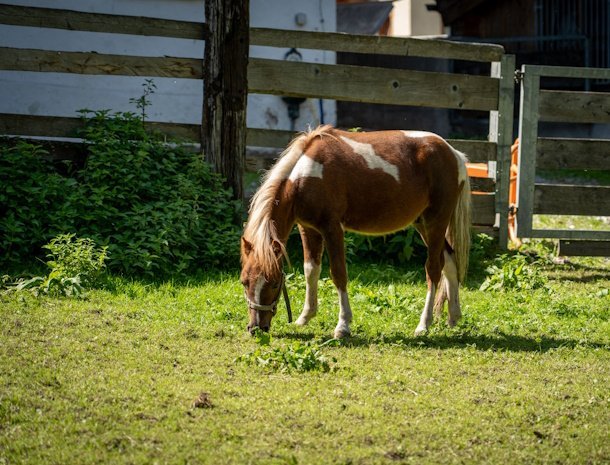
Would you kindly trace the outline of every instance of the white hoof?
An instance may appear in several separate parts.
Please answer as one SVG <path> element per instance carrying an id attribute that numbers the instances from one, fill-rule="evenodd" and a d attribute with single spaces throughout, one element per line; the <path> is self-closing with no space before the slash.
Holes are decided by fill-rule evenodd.
<path id="1" fill-rule="evenodd" d="M 309 312 L 303 311 L 295 322 L 296 326 L 303 326 L 307 325 L 316 314 L 315 312 Z"/>
<path id="2" fill-rule="evenodd" d="M 351 333 L 349 326 L 348 326 L 344 324 L 340 324 L 335 328 L 334 333 L 334 338 L 337 339 L 341 339 L 350 335 Z"/>
<path id="3" fill-rule="evenodd" d="M 415 337 L 421 336 L 425 335 L 428 331 L 427 327 L 423 326 L 418 326 L 415 331 L 414 333 Z"/>

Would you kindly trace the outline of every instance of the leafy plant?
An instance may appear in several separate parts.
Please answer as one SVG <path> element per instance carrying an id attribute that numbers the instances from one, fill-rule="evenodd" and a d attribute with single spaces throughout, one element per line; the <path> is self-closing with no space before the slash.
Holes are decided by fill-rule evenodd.
<path id="1" fill-rule="evenodd" d="M 64 234 L 56 237 L 43 247 L 50 252 L 46 255 L 49 259 L 46 263 L 51 272 L 45 277 L 38 276 L 25 280 L 19 280 L 13 288 L 14 291 L 31 290 L 36 294 L 40 293 L 55 296 L 79 297 L 83 295 L 86 289 L 100 284 L 105 267 L 105 262 L 107 258 L 107 247 L 99 247 L 89 238 L 75 238 L 75 234 Z"/>
<path id="2" fill-rule="evenodd" d="M 69 196 L 75 185 L 74 180 L 63 177 L 57 171 L 48 157 L 48 152 L 40 146 L 21 141 L 11 146 L 5 140 L 0 146 L 0 264 L 7 268 L 16 267 L 29 258 L 37 255 L 42 245 L 59 233 L 69 231 L 72 225 L 71 219 L 72 215 L 66 215 Z"/>
<path id="3" fill-rule="evenodd" d="M 86 166 L 69 176 L 59 174 L 43 149 L 33 144 L 2 145 L 0 152 L 0 264 L 14 268 L 19 267 L 39 254 L 42 245 L 58 234 L 75 234 L 80 237 L 87 237 L 108 248 L 108 267 L 115 272 L 153 275 L 179 273 L 190 269 L 237 265 L 239 231 L 236 219 L 240 217 L 241 204 L 232 200 L 230 191 L 223 187 L 222 180 L 203 160 L 200 153 L 195 153 L 180 144 L 169 144 L 156 135 L 146 132 L 143 121 L 149 96 L 154 90 L 153 83 L 146 82 L 144 96 L 134 101 L 143 114 L 82 110 L 84 127 L 79 133 L 86 145 Z"/>
<path id="4" fill-rule="evenodd" d="M 99 283 L 105 269 L 105 263 L 108 257 L 108 246 L 97 247 L 94 241 L 88 238 L 76 238 L 74 234 L 62 234 L 52 239 L 49 243 L 42 247 L 49 250 L 48 256 L 47 266 L 51 269 L 51 273 L 58 277 L 79 277 L 83 285 L 92 286 Z"/>
<path id="5" fill-rule="evenodd" d="M 494 264 L 487 268 L 486 272 L 488 275 L 486 279 L 480 287 L 480 290 L 529 290 L 541 288 L 546 286 L 547 280 L 545 276 L 536 268 L 535 263 L 530 264 L 526 256 L 518 254 L 514 255 L 503 254 L 494 261 Z"/>
<path id="6" fill-rule="evenodd" d="M 99 238 L 109 245 L 111 256 L 110 265 L 123 271 L 152 274 L 184 271 L 195 264 L 213 266 L 237 262 L 238 231 L 233 221 L 238 205 L 231 200 L 229 191 L 223 188 L 221 178 L 210 170 L 198 154 L 191 153 L 179 145 L 170 146 L 145 133 L 140 120 L 134 114 L 120 113 L 109 116 L 97 112 L 89 121 L 82 134 L 89 145 L 89 156 L 87 166 L 78 176 L 83 191 L 81 208 L 87 211 L 78 226 L 89 236 Z"/>
<path id="7" fill-rule="evenodd" d="M 236 359 L 237 362 L 243 362 L 249 365 L 256 365 L 273 371 L 288 372 L 294 371 L 299 372 L 318 371 L 327 372 L 333 369 L 333 363 L 337 363 L 335 358 L 329 358 L 322 354 L 321 349 L 326 343 L 319 345 L 311 343 L 303 343 L 297 342 L 284 347 L 271 347 L 271 336 L 267 333 L 261 332 L 257 332 L 255 336 L 258 347 L 253 351 L 241 356 Z"/>
<path id="8" fill-rule="evenodd" d="M 140 110 L 142 123 L 146 120 L 146 108 L 151 105 L 150 99 L 150 95 L 154 94 L 156 87 L 154 83 L 153 79 L 145 79 L 145 81 L 142 85 L 143 89 L 142 95 L 138 98 L 130 98 L 129 102 L 136 105 L 136 107 Z"/>

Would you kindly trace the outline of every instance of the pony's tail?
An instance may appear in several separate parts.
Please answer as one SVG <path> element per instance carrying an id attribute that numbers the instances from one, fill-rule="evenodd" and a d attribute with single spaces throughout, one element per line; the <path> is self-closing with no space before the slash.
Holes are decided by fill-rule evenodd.
<path id="1" fill-rule="evenodd" d="M 471 188 L 469 178 L 467 175 L 465 180 L 461 186 L 461 190 L 457 204 L 452 216 L 447 233 L 447 239 L 454 251 L 459 283 L 463 282 L 467 273 L 471 240 Z"/>
<path id="2" fill-rule="evenodd" d="M 459 283 L 463 283 L 467 272 L 468 267 L 471 239 L 470 231 L 471 229 L 471 188 L 466 166 L 467 157 L 451 147 L 458 160 L 460 173 L 464 173 L 464 179 L 460 185 L 460 190 L 458 200 L 450 221 L 446 234 L 447 241 L 454 251 L 454 259 L 455 259 Z M 447 279 L 443 276 L 439 285 L 435 301 L 435 311 L 438 315 L 442 310 L 444 302 L 448 299 Z"/>

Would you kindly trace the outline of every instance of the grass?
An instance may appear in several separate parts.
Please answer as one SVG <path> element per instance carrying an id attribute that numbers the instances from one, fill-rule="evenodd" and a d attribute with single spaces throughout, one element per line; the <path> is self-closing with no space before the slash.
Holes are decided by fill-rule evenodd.
<path id="1" fill-rule="evenodd" d="M 464 319 L 453 331 L 437 323 L 425 338 L 412 337 L 425 297 L 422 267 L 350 266 L 350 293 L 355 315 L 352 338 L 328 343 L 336 322 L 336 292 L 327 276 L 321 283 L 319 315 L 305 329 L 289 325 L 282 305 L 273 323 L 270 342 L 246 335 L 246 310 L 236 273 L 214 274 L 187 282 L 148 283 L 116 279 L 112 291 L 91 291 L 85 299 L 34 297 L 25 292 L 0 294 L 0 464 L 134 463 L 270 464 L 491 463 L 608 463 L 610 459 L 610 294 L 610 267 L 605 259 L 553 265 L 543 260 L 534 265 L 547 281 L 542 288 L 524 291 L 480 291 L 484 266 L 474 266 L 462 295 Z M 281 370 L 243 361 L 269 350 L 275 354 L 316 353 L 330 363 L 330 370 Z M 288 283 L 294 309 L 298 311 L 304 300 L 304 278 L 296 268 Z"/>
<path id="2" fill-rule="evenodd" d="M 610 231 L 610 217 L 590 217 L 571 215 L 533 215 L 533 227 L 539 229 L 566 229 Z"/>

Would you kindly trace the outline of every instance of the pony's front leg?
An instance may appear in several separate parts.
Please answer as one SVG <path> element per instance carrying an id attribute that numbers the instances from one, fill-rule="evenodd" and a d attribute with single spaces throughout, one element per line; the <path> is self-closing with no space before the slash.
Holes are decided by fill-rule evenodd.
<path id="1" fill-rule="evenodd" d="M 326 243 L 330 264 L 331 277 L 337 289 L 339 298 L 339 314 L 338 323 L 334 331 L 334 338 L 341 338 L 350 335 L 350 324 L 352 320 L 352 313 L 347 292 L 347 273 L 345 257 L 343 230 L 339 223 L 325 232 L 324 237 Z"/>
<path id="2" fill-rule="evenodd" d="M 324 245 L 323 239 L 320 233 L 312 229 L 303 227 L 299 225 L 303 248 L 304 256 L 304 271 L 306 279 L 306 291 L 304 308 L 301 314 L 294 324 L 301 326 L 305 325 L 316 315 L 318 306 L 318 282 L 321 270 L 321 261 Z"/>

